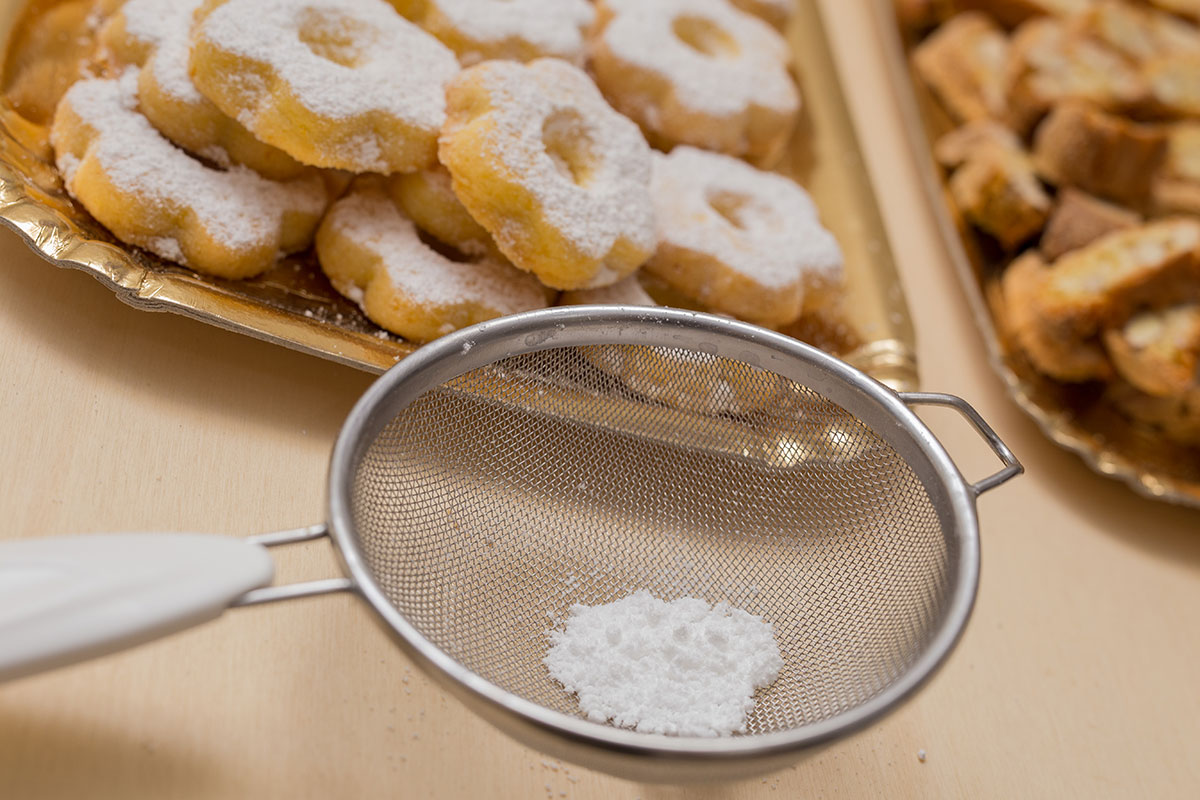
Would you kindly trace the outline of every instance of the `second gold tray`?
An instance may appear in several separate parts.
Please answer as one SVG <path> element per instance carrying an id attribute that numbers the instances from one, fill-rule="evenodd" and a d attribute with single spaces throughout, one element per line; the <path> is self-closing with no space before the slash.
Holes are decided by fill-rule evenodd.
<path id="1" fill-rule="evenodd" d="M 986 341 L 994 370 L 1002 377 L 1012 398 L 1055 443 L 1079 455 L 1094 471 L 1123 481 L 1141 495 L 1200 508 L 1200 448 L 1175 444 L 1121 415 L 1097 387 L 1064 385 L 1039 374 L 1015 346 L 1001 335 L 994 301 L 1004 263 L 988 253 L 958 214 L 931 155 L 933 142 L 953 126 L 912 69 L 892 0 L 876 0 L 875 9 L 891 68 L 889 72 L 907 130 L 907 134 L 943 244 L 967 296 L 974 318 Z"/>

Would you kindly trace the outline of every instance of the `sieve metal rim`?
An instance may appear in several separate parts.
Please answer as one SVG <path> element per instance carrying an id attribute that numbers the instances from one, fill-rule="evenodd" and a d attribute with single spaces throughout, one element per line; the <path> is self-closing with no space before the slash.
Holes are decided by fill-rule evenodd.
<path id="1" fill-rule="evenodd" d="M 697 312 L 657 307 L 619 306 L 569 306 L 528 312 L 485 322 L 438 339 L 409 356 L 378 379 L 358 401 L 346 419 L 332 451 L 327 487 L 329 528 L 344 567 L 362 596 L 408 654 L 476 711 L 505 728 L 534 726 L 537 731 L 615 754 L 688 762 L 758 760 L 823 744 L 868 725 L 914 694 L 944 661 L 960 637 L 971 612 L 978 584 L 979 552 L 976 494 L 933 434 L 896 392 L 827 353 L 791 338 L 749 324 Z M 823 380 L 806 383 L 836 403 L 848 398 L 873 405 L 877 424 L 884 419 L 931 465 L 945 493 L 953 533 L 959 545 L 951 597 L 944 617 L 923 653 L 886 689 L 859 705 L 827 719 L 800 728 L 753 735 L 705 739 L 639 733 L 574 717 L 528 701 L 478 676 L 423 636 L 392 604 L 375 579 L 359 547 L 350 507 L 354 466 L 391 416 L 426 390 L 463 373 L 505 357 L 559 347 L 613 343 L 667 346 L 694 346 L 690 339 L 711 337 L 694 349 L 772 369 L 797 359 L 815 367 Z"/>

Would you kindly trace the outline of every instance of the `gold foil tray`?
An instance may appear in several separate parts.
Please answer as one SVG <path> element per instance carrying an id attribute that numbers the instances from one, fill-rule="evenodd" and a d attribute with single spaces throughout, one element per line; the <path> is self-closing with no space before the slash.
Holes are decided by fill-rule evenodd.
<path id="1" fill-rule="evenodd" d="M 986 341 L 992 366 L 1004 381 L 1010 395 L 1053 442 L 1079 455 L 1095 471 L 1122 481 L 1145 496 L 1200 508 L 1200 449 L 1176 444 L 1119 413 L 1102 387 L 1060 384 L 1038 373 L 1018 349 L 1002 335 L 997 319 L 998 279 L 1007 260 L 966 225 L 958 213 L 932 157 L 932 143 L 954 125 L 913 70 L 908 55 L 915 42 L 905 35 L 891 0 L 876 0 L 876 9 L 891 76 L 908 137 L 943 244 L 967 296 L 975 320 Z"/>
<path id="2" fill-rule="evenodd" d="M 0 220 L 22 234 L 31 247 L 58 266 L 82 269 L 112 288 L 121 300 L 143 309 L 176 313 L 370 371 L 382 372 L 416 348 L 378 328 L 331 288 L 309 253 L 286 259 L 265 275 L 246 281 L 226 281 L 205 277 L 118 242 L 65 194 L 52 162 L 44 128 L 19 115 L 9 98 L 19 48 L 31 28 L 29 21 L 72 2 L 91 8 L 92 0 L 37 0 L 0 4 L 0 38 L 3 42 L 0 111 Z M 822 319 L 792 331 L 837 352 L 841 357 L 895 389 L 917 388 L 914 334 L 881 217 L 847 109 L 822 22 L 814 1 L 802 2 L 789 35 L 805 105 L 805 117 L 780 169 L 806 186 L 845 253 L 848 283 L 846 302 L 837 325 Z M 113 6 L 112 0 L 94 0 L 95 9 Z"/>

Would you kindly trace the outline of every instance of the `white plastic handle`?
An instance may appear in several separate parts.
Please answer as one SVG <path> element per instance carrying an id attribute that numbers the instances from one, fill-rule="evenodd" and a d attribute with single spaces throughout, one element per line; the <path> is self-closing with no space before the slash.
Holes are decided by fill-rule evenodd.
<path id="1" fill-rule="evenodd" d="M 247 591 L 271 583 L 274 565 L 264 546 L 229 537 L 194 534 L 111 534 L 57 537 L 0 543 L 0 682 L 127 648 L 214 619 Z"/>

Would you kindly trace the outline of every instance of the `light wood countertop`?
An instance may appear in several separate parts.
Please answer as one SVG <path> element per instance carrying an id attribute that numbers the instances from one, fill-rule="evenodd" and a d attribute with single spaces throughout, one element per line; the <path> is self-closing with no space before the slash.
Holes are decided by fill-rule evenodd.
<path id="1" fill-rule="evenodd" d="M 993 373 L 926 210 L 887 83 L 868 4 L 824 2 L 917 327 L 923 388 L 957 393 L 976 405 L 1024 462 L 1029 473 L 981 499 L 982 579 L 975 611 L 962 642 L 925 690 L 884 721 L 786 770 L 741 783 L 688 788 L 629 783 L 551 760 L 504 737 L 418 674 L 355 598 L 340 596 L 233 611 L 219 621 L 132 651 L 0 687 L 0 798 L 267 798 L 282 797 L 527 798 L 1010 797 L 1179 797 L 1200 795 L 1200 513 L 1144 500 L 1046 441 L 1007 398 Z M 122 530 L 188 530 L 244 535 L 320 522 L 328 454 L 342 420 L 371 376 L 169 314 L 150 314 L 125 307 L 95 280 L 44 263 L 8 231 L 0 231 L 0 517 L 5 538 Z M 995 460 L 954 414 L 931 411 L 926 418 L 972 480 L 996 469 Z M 327 543 L 276 550 L 281 579 L 333 576 L 337 571 Z"/>

